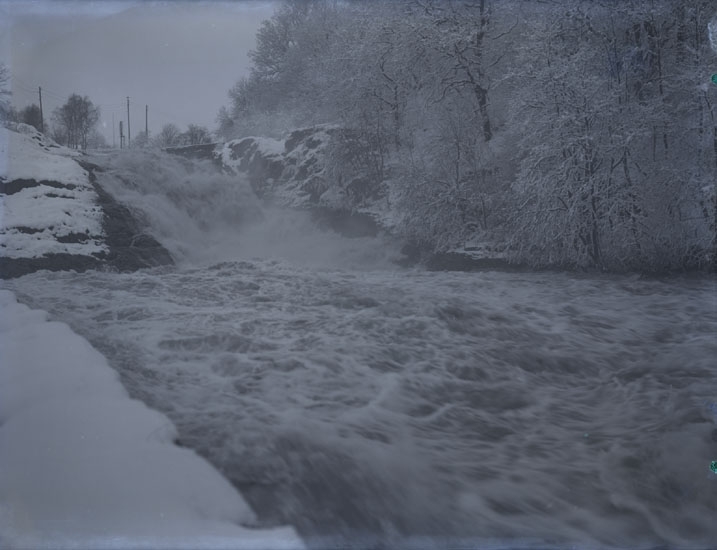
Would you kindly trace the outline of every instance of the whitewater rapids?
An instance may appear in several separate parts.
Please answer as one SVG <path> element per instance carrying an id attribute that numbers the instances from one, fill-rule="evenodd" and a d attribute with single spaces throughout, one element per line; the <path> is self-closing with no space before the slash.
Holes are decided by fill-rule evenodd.
<path id="1" fill-rule="evenodd" d="M 715 522 L 717 481 L 707 466 L 717 457 L 715 420 L 704 403 L 717 400 L 715 369 L 717 322 L 714 282 L 694 280 L 661 282 L 613 278 L 580 279 L 565 275 L 465 274 L 456 273 L 311 271 L 277 261 L 228 262 L 198 269 L 163 268 L 132 274 L 34 274 L 10 285 L 23 301 L 45 308 L 91 341 L 120 373 L 130 393 L 168 415 L 178 427 L 182 443 L 206 457 L 240 489 L 267 525 L 292 524 L 308 539 L 353 541 L 413 537 L 517 540 L 635 547 L 659 544 L 684 545 L 717 540 Z"/>
<path id="2" fill-rule="evenodd" d="M 155 236 L 169 248 L 179 265 L 131 273 L 37 273 L 3 283 L 23 302 L 65 322 L 106 356 L 131 394 L 167 415 L 177 426 L 181 443 L 205 456 L 243 493 L 265 526 L 293 524 L 310 547 L 444 547 L 449 544 L 516 548 L 537 546 L 594 548 L 709 547 L 717 543 L 717 477 L 708 467 L 717 457 L 717 364 L 717 287 L 714 277 L 653 280 L 631 277 L 487 272 L 449 273 L 396 268 L 385 259 L 394 252 L 378 240 L 351 240 L 304 226 L 302 231 L 287 230 L 287 217 L 260 211 L 246 189 L 229 189 L 223 175 L 197 186 L 168 179 L 141 186 L 104 178 L 114 194 L 143 212 Z M 236 193 L 246 215 L 226 206 Z M 200 188 L 202 211 L 187 211 L 187 204 L 196 204 Z"/>

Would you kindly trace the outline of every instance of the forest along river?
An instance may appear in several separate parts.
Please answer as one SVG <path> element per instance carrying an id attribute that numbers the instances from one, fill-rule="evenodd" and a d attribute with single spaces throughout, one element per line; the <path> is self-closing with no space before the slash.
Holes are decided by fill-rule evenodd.
<path id="1" fill-rule="evenodd" d="M 132 274 L 42 272 L 2 283 L 28 305 L 50 311 L 53 318 L 66 322 L 106 355 L 132 394 L 169 416 L 178 426 L 182 443 L 205 456 L 238 487 L 267 524 L 293 524 L 311 547 L 441 545 L 452 539 L 569 545 L 575 543 L 636 548 L 660 544 L 706 547 L 717 541 L 717 478 L 708 468 L 717 457 L 716 419 L 708 404 L 717 401 L 717 289 L 714 278 L 678 278 L 662 281 L 623 277 L 578 277 L 561 274 L 453 273 L 390 269 L 372 271 L 319 269 L 265 259 L 209 265 L 159 268 Z"/>

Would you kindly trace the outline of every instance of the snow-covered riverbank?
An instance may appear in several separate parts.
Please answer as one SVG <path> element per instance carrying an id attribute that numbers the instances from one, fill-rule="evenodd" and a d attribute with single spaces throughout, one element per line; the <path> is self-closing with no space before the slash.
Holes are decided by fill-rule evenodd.
<path id="1" fill-rule="evenodd" d="M 717 452 L 713 414 L 704 404 L 717 396 L 714 368 L 717 355 L 715 281 L 709 278 L 679 278 L 663 281 L 624 277 L 579 277 L 563 274 L 451 273 L 414 270 L 330 270 L 271 260 L 245 260 L 190 267 L 165 267 L 125 274 L 90 272 L 81 274 L 41 272 L 5 282 L 20 299 L 69 324 L 107 357 L 131 395 L 166 414 L 177 426 L 182 443 L 209 459 L 252 505 L 262 525 L 293 525 L 309 548 L 353 547 L 422 548 L 467 547 L 585 549 L 709 548 L 717 538 L 716 513 L 717 476 L 708 469 Z"/>
<path id="2" fill-rule="evenodd" d="M 90 182 L 88 174 L 74 159 L 79 153 L 57 145 L 29 125 L 19 124 L 13 129 L 0 128 L 0 194 L 3 214 L 0 218 L 0 255 L 11 258 L 33 258 L 50 254 L 63 254 L 91 256 L 107 251 L 102 226 L 102 210 L 96 205 L 96 194 Z"/>
<path id="3" fill-rule="evenodd" d="M 157 242 L 140 228 L 131 212 L 96 184 L 92 166 L 86 163 L 82 153 L 58 145 L 32 127 L 25 124 L 10 124 L 8 128 L 0 126 L 0 278 L 11 278 L 42 269 L 55 271 L 64 270 L 108 269 L 128 272 L 143 267 L 172 263 L 169 255 Z"/>
<path id="4" fill-rule="evenodd" d="M 47 313 L 18 304 L 10 291 L 0 289 L 0 497 L 0 548 L 296 548 L 302 545 L 292 528 L 251 529 L 255 515 L 235 489 L 201 458 L 191 450 L 175 446 L 176 428 L 165 416 L 130 398 L 104 357 L 65 324 L 47 321 Z"/>

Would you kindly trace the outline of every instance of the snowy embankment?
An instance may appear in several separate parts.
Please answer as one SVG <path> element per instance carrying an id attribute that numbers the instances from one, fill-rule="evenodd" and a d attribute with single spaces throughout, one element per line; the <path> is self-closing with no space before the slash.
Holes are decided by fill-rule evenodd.
<path id="1" fill-rule="evenodd" d="M 0 290 L 0 485 L 0 548 L 107 548 L 294 548 L 303 546 L 292 528 L 251 529 L 255 516 L 241 496 L 210 465 L 192 451 L 173 445 L 177 430 L 165 416 L 130 398 L 103 356 L 65 324 L 47 321 L 47 313 L 18 304 L 10 291 Z"/>
<path id="2" fill-rule="evenodd" d="M 87 269 L 100 268 L 122 271 L 131 271 L 144 267 L 172 263 L 169 255 L 156 240 L 144 233 L 130 212 L 106 193 L 94 181 L 93 167 L 83 162 L 81 153 L 60 146 L 30 126 L 23 124 L 13 124 L 10 128 L 0 127 L 0 278 L 12 278 L 43 269 L 83 271 Z"/>
<path id="3" fill-rule="evenodd" d="M 2 214 L 0 218 L 0 248 L 3 256 L 11 258 L 31 258 L 52 254 L 66 254 L 92 256 L 107 251 L 102 226 L 102 210 L 96 203 L 96 194 L 89 180 L 88 175 L 73 158 L 78 153 L 57 145 L 28 125 L 18 124 L 15 132 L 5 128 L 0 128 L 0 188 L 2 200 Z"/>

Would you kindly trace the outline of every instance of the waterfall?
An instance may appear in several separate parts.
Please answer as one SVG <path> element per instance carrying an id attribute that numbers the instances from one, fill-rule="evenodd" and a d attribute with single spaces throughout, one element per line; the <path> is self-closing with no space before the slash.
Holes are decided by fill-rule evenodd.
<path id="1" fill-rule="evenodd" d="M 398 246 L 382 236 L 374 237 L 346 238 L 315 223 L 308 212 L 277 207 L 262 202 L 255 194 L 245 176 L 224 174 L 210 161 L 190 160 L 155 151 L 128 151 L 94 158 L 105 169 L 97 174 L 97 182 L 118 200 L 129 208 L 149 233 L 165 246 L 178 265 L 203 265 L 231 260 L 274 259 L 324 268 L 396 268 L 392 261 L 399 256 Z"/>

